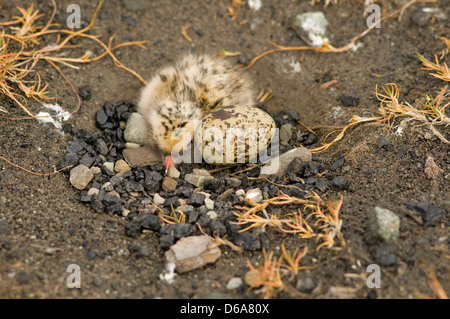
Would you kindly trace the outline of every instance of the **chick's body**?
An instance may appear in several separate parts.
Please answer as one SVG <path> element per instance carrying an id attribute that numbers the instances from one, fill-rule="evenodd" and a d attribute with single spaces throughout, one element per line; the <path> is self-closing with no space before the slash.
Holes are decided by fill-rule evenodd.
<path id="1" fill-rule="evenodd" d="M 252 83 L 244 73 L 224 59 L 207 55 L 187 55 L 179 60 L 175 65 L 162 68 L 148 83 L 143 90 L 138 105 L 138 111 L 146 121 L 149 133 L 149 143 L 156 144 L 165 155 L 169 155 L 174 145 L 182 139 L 171 140 L 172 132 L 178 128 L 185 128 L 189 130 L 192 139 L 197 124 L 210 112 L 225 106 L 238 104 L 251 106 L 255 105 L 255 94 L 252 88 Z"/>

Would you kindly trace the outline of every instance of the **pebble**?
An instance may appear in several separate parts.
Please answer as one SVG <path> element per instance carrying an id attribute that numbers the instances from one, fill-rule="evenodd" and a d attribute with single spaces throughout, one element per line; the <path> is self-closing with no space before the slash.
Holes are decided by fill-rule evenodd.
<path id="1" fill-rule="evenodd" d="M 165 199 L 162 197 L 157 193 L 155 193 L 153 200 L 155 204 L 159 206 L 164 204 L 165 203 Z"/>
<path id="2" fill-rule="evenodd" d="M 114 171 L 118 173 L 123 173 L 130 170 L 131 169 L 130 166 L 123 160 L 121 159 L 117 161 L 114 166 Z"/>
<path id="3" fill-rule="evenodd" d="M 93 179 L 93 175 L 89 168 L 84 165 L 78 165 L 70 171 L 70 183 L 76 188 L 80 190 L 82 190 L 87 187 L 87 186 L 91 181 Z"/>
<path id="4" fill-rule="evenodd" d="M 146 144 L 147 138 L 147 129 L 145 121 L 143 117 L 139 113 L 135 112 L 129 116 L 124 133 L 125 141 L 142 145 Z"/>
<path id="5" fill-rule="evenodd" d="M 287 172 L 289 165 L 294 159 L 298 157 L 304 162 L 308 162 L 312 160 L 312 155 L 308 148 L 300 147 L 299 148 L 295 148 L 283 154 L 278 157 L 278 165 L 276 165 L 276 159 L 272 159 L 265 165 L 261 167 L 260 174 L 261 177 L 267 177 L 270 175 L 274 175 L 280 178 L 284 176 Z"/>
<path id="6" fill-rule="evenodd" d="M 212 180 L 215 178 L 212 176 L 202 175 L 190 173 L 185 175 L 185 180 L 190 183 L 197 187 L 202 187 L 207 180 Z"/>
<path id="7" fill-rule="evenodd" d="M 97 195 L 99 194 L 99 189 L 97 188 L 92 187 L 88 190 L 87 194 L 88 196 Z"/>
<path id="8" fill-rule="evenodd" d="M 141 145 L 137 143 L 127 142 L 126 141 L 125 146 L 128 149 L 136 149 L 141 147 Z"/>
<path id="9" fill-rule="evenodd" d="M 102 173 L 101 172 L 101 168 L 100 168 L 96 166 L 95 167 L 91 167 L 90 170 L 91 171 L 93 175 L 98 174 Z"/>
<path id="10" fill-rule="evenodd" d="M 231 237 L 234 244 L 238 245 L 246 250 L 252 250 L 252 251 L 261 249 L 261 242 L 258 236 L 252 233 L 248 232 L 242 232 L 237 231 L 233 232 Z"/>
<path id="11" fill-rule="evenodd" d="M 337 176 L 333 178 L 332 183 L 333 187 L 338 190 L 344 190 L 348 189 L 349 185 L 349 184 L 346 178 L 342 176 Z"/>
<path id="12" fill-rule="evenodd" d="M 208 210 L 213 210 L 214 208 L 214 200 L 211 199 L 207 197 L 208 198 L 205 198 L 204 202 L 206 207 L 207 207 Z"/>
<path id="13" fill-rule="evenodd" d="M 103 166 L 109 170 L 109 171 L 113 172 L 114 170 L 114 163 L 112 162 L 106 162 L 102 164 L 104 165 Z"/>
<path id="14" fill-rule="evenodd" d="M 175 166 L 176 165 L 171 165 L 168 170 L 167 172 L 167 176 L 175 178 L 179 178 L 181 173 L 180 172 Z"/>
<path id="15" fill-rule="evenodd" d="M 194 168 L 193 171 L 193 173 L 197 175 L 212 176 L 209 172 L 208 170 L 204 169 Z"/>
<path id="16" fill-rule="evenodd" d="M 234 290 L 239 288 L 243 286 L 244 282 L 243 281 L 240 277 L 232 277 L 227 283 L 226 288 L 229 290 Z"/>
<path id="17" fill-rule="evenodd" d="M 194 236 L 182 238 L 165 253 L 166 264 L 173 263 L 176 265 L 175 271 L 179 273 L 185 273 L 204 266 L 209 263 L 214 263 L 221 255 L 221 250 L 213 239 L 208 236 L 202 235 L 200 236 Z"/>
<path id="18" fill-rule="evenodd" d="M 307 12 L 300 14 L 298 14 L 294 17 L 292 25 L 293 28 L 299 36 L 301 38 L 311 46 L 316 47 L 321 47 L 325 41 L 329 41 L 327 37 L 329 22 L 327 21 L 323 12 L 317 11 L 319 12 Z"/>
<path id="19" fill-rule="evenodd" d="M 212 220 L 216 220 L 218 217 L 217 213 L 214 211 L 212 210 L 207 212 L 208 217 Z"/>
<path id="20" fill-rule="evenodd" d="M 340 96 L 340 99 L 344 106 L 348 107 L 352 107 L 357 106 L 360 102 L 360 98 L 353 93 L 351 92 L 347 92 Z"/>
<path id="21" fill-rule="evenodd" d="M 194 207 L 199 207 L 203 205 L 205 201 L 206 196 L 204 194 L 200 193 L 194 193 L 190 195 L 187 201 L 188 206 L 189 205 L 191 205 Z"/>
<path id="22" fill-rule="evenodd" d="M 129 166 L 133 168 L 138 167 L 144 167 L 148 166 L 155 165 L 161 162 L 161 158 L 156 150 L 147 146 L 146 146 L 135 149 L 132 148 L 123 150 L 123 154 L 124 158 L 129 165 Z"/>
<path id="23" fill-rule="evenodd" d="M 255 188 L 247 191 L 245 195 L 245 199 L 250 200 L 256 203 L 259 203 L 263 200 L 263 196 L 261 191 L 259 188 Z"/>
<path id="24" fill-rule="evenodd" d="M 304 293 L 311 293 L 312 291 L 316 286 L 316 284 L 312 278 L 308 276 L 303 276 L 299 278 L 298 279 L 296 285 L 297 290 Z"/>
<path id="25" fill-rule="evenodd" d="M 375 256 L 376 262 L 382 266 L 391 266 L 396 264 L 397 262 L 397 257 L 394 249 L 392 245 L 388 243 L 384 243 L 377 248 L 375 252 Z"/>
<path id="26" fill-rule="evenodd" d="M 382 240 L 388 242 L 394 242 L 398 239 L 399 235 L 400 224 L 400 220 L 398 216 L 390 210 L 379 207 L 375 207 L 369 211 L 368 218 L 368 234 L 370 240 Z"/>
<path id="27" fill-rule="evenodd" d="M 434 226 L 440 222 L 444 216 L 444 210 L 440 208 L 435 206 L 429 202 L 405 202 L 404 204 L 410 209 L 417 211 L 420 215 L 422 219 L 423 226 Z"/>
<path id="28" fill-rule="evenodd" d="M 172 191 L 176 189 L 178 184 L 176 180 L 171 177 L 167 176 L 163 178 L 162 186 L 163 190 L 168 191 Z"/>
<path id="29" fill-rule="evenodd" d="M 236 188 L 240 186 L 241 186 L 242 183 L 240 179 L 234 177 L 228 178 L 230 177 L 226 177 L 225 180 L 226 183 L 229 188 Z"/>
<path id="30" fill-rule="evenodd" d="M 87 100 L 91 99 L 91 88 L 88 86 L 81 86 L 78 90 L 78 94 L 83 100 Z"/>
<path id="31" fill-rule="evenodd" d="M 331 171 L 335 171 L 339 169 L 340 168 L 342 168 L 345 162 L 345 159 L 343 158 L 339 158 L 331 164 L 330 169 Z"/>
<path id="32" fill-rule="evenodd" d="M 281 144 L 286 145 L 292 137 L 292 125 L 290 124 L 284 124 L 280 127 L 280 131 L 279 135 Z"/>

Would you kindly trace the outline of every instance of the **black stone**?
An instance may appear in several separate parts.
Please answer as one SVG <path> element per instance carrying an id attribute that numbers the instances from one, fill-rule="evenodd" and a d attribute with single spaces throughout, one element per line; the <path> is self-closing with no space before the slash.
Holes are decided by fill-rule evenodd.
<path id="1" fill-rule="evenodd" d="M 340 168 L 342 168 L 345 162 L 345 159 L 344 158 L 340 158 L 338 159 L 331 164 L 330 169 L 331 171 L 335 171 Z"/>
<path id="2" fill-rule="evenodd" d="M 91 88 L 88 86 L 81 86 L 78 90 L 78 94 L 83 100 L 87 100 L 91 99 Z"/>
<path id="3" fill-rule="evenodd" d="M 144 185 L 141 184 L 141 183 L 133 181 L 127 181 L 125 184 L 125 190 L 128 192 L 140 192 L 144 191 Z"/>
<path id="4" fill-rule="evenodd" d="M 260 238 L 256 235 L 249 232 L 233 232 L 232 235 L 232 242 L 246 250 L 252 250 L 252 251 L 261 249 L 261 245 Z"/>
<path id="5" fill-rule="evenodd" d="M 80 155 L 84 153 L 85 153 L 85 148 L 87 145 L 85 141 L 81 139 L 76 139 L 76 140 L 68 142 L 68 144 L 66 148 L 66 152 L 69 153 L 75 153 Z"/>
<path id="6" fill-rule="evenodd" d="M 301 120 L 300 119 L 299 112 L 297 110 L 291 109 L 292 110 L 288 110 L 287 113 L 292 119 L 292 120 L 297 121 Z"/>
<path id="7" fill-rule="evenodd" d="M 311 161 L 309 162 L 305 162 L 300 165 L 300 171 L 297 173 L 301 175 L 299 176 L 305 177 L 309 177 L 314 176 L 318 174 L 320 169 L 318 164 L 315 162 Z"/>
<path id="8" fill-rule="evenodd" d="M 388 149 L 391 145 L 391 141 L 384 136 L 382 136 L 377 139 L 377 144 L 379 148 L 384 148 Z"/>
<path id="9" fill-rule="evenodd" d="M 174 244 L 175 240 L 174 236 L 170 234 L 164 234 L 166 235 L 162 235 L 159 240 L 159 243 L 162 248 L 167 249 Z"/>
<path id="10" fill-rule="evenodd" d="M 169 208 L 173 207 L 174 209 L 179 206 L 179 201 L 177 196 L 174 196 L 167 198 L 164 203 L 164 206 Z"/>
<path id="11" fill-rule="evenodd" d="M 383 266 L 391 266 L 396 264 L 397 262 L 397 257 L 394 249 L 393 246 L 388 243 L 384 243 L 377 248 L 375 252 L 375 258 L 378 264 L 382 265 Z"/>
<path id="12" fill-rule="evenodd" d="M 63 158 L 58 164 L 57 166 L 58 170 L 71 165 L 74 167 L 78 165 L 79 164 L 78 155 L 74 153 L 67 153 Z"/>
<path id="13" fill-rule="evenodd" d="M 304 146 L 312 145 L 313 144 L 317 142 L 317 136 L 309 132 L 305 132 L 299 131 L 299 132 L 297 135 L 297 141 Z"/>
<path id="14" fill-rule="evenodd" d="M 165 224 L 164 223 L 157 215 L 142 213 L 144 214 L 139 215 L 136 217 L 138 222 L 140 223 L 141 227 L 155 231 L 160 231 L 161 227 Z"/>
<path id="15" fill-rule="evenodd" d="M 205 227 L 209 225 L 211 221 L 210 217 L 208 215 L 204 214 L 203 214 L 197 219 L 197 223 L 202 227 Z"/>
<path id="16" fill-rule="evenodd" d="M 327 183 L 325 179 L 321 178 L 320 179 L 319 178 L 315 184 L 315 187 L 321 191 L 324 192 L 327 190 Z"/>
<path id="17" fill-rule="evenodd" d="M 340 97 L 341 102 L 347 107 L 353 107 L 358 105 L 360 101 L 360 98 L 353 93 L 349 92 L 347 93 L 345 93 L 342 95 Z"/>
<path id="18" fill-rule="evenodd" d="M 335 189 L 340 190 L 344 190 L 348 189 L 349 185 L 349 184 L 346 178 L 341 176 L 335 176 L 332 181 L 332 185 Z"/>
<path id="19" fill-rule="evenodd" d="M 405 202 L 404 204 L 410 209 L 417 211 L 421 215 L 422 221 L 424 226 L 434 226 L 440 222 L 444 216 L 445 211 L 442 209 L 433 205 L 432 203 L 428 202 Z"/>
<path id="20" fill-rule="evenodd" d="M 92 200 L 90 206 L 95 211 L 98 213 L 102 213 L 104 211 L 105 207 L 105 206 L 102 202 L 102 201 L 97 198 L 97 199 Z"/>
<path id="21" fill-rule="evenodd" d="M 107 123 L 108 119 L 108 117 L 103 109 L 102 109 L 98 111 L 97 110 L 96 117 L 96 124 L 101 128 Z"/>
<path id="22" fill-rule="evenodd" d="M 188 212 L 186 212 L 186 214 L 188 218 L 188 223 L 195 223 L 197 221 L 199 214 L 200 213 L 196 210 L 192 210 Z"/>
<path id="23" fill-rule="evenodd" d="M 160 230 L 160 234 L 163 235 L 170 235 L 177 239 L 188 236 L 190 235 L 194 228 L 192 224 L 184 223 L 180 223 L 176 224 L 173 224 L 165 226 L 163 226 Z"/>
<path id="24" fill-rule="evenodd" d="M 206 180 L 203 187 L 205 190 L 209 190 L 213 191 L 217 193 L 222 193 L 225 189 L 225 182 L 224 178 L 215 178 L 211 180 Z"/>
<path id="25" fill-rule="evenodd" d="M 204 201 L 206 197 L 204 194 L 199 193 L 195 193 L 190 195 L 187 201 L 187 204 L 196 207 L 198 207 L 204 204 Z"/>
<path id="26" fill-rule="evenodd" d="M 217 236 L 222 237 L 226 235 L 227 231 L 226 227 L 225 226 L 222 222 L 216 220 L 212 220 L 209 225 L 209 228 L 212 236 Z"/>
<path id="27" fill-rule="evenodd" d="M 103 139 L 98 139 L 94 142 L 94 146 L 96 150 L 97 151 L 101 154 L 103 155 L 107 155 L 109 151 L 109 149 L 106 143 Z"/>
<path id="28" fill-rule="evenodd" d="M 93 157 L 87 153 L 83 155 L 83 156 L 79 162 L 79 164 L 82 164 L 90 168 L 93 164 L 94 163 L 96 158 L 94 157 Z"/>
<path id="29" fill-rule="evenodd" d="M 150 251 L 147 245 L 141 245 L 137 247 L 136 253 L 136 257 L 140 258 L 141 257 L 146 257 L 150 256 Z"/>

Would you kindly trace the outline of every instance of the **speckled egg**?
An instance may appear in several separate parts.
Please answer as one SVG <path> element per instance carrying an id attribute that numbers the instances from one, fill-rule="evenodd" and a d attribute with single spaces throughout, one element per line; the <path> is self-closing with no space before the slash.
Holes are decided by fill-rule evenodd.
<path id="1" fill-rule="evenodd" d="M 202 126 L 195 131 L 194 142 L 196 152 L 201 152 L 205 162 L 215 164 L 252 163 L 258 162 L 258 156 L 260 151 L 268 148 L 275 133 L 275 123 L 271 116 L 259 108 L 242 105 L 234 105 L 221 108 L 208 114 L 202 121 Z"/>

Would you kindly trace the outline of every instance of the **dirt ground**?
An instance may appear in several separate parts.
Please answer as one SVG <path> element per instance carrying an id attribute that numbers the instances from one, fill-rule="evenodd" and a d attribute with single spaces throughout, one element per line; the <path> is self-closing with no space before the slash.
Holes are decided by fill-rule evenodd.
<path id="1" fill-rule="evenodd" d="M 338 191 L 330 188 L 322 197 L 335 200 L 345 196 L 341 213 L 346 247 L 315 250 L 317 242 L 267 229 L 271 250 L 279 255 L 282 242 L 290 252 L 299 247 L 309 246 L 309 254 L 300 263 L 310 268 L 301 271 L 300 276 L 311 277 L 316 284 L 315 294 L 298 294 L 294 286 L 278 292 L 277 298 L 314 298 L 322 296 L 332 287 L 357 288 L 348 296 L 358 298 L 418 298 L 422 294 L 437 298 L 429 284 L 429 269 L 433 270 L 444 290 L 450 292 L 449 214 L 450 210 L 450 147 L 429 133 L 429 129 L 408 123 L 401 136 L 395 133 L 400 121 L 390 124 L 362 124 L 349 130 L 344 139 L 319 155 L 331 160 L 344 155 L 346 168 L 339 173 L 350 181 L 348 190 Z M 0 160 L 0 218 L 4 221 L 0 233 L 0 298 L 260 298 L 261 295 L 245 286 L 237 290 L 227 290 L 226 285 L 231 277 L 245 277 L 248 259 L 254 264 L 264 258 L 261 251 L 236 252 L 222 246 L 222 256 L 214 264 L 177 276 L 172 285 L 160 280 L 159 275 L 164 271 L 164 250 L 158 245 L 158 234 L 149 231 L 133 239 L 124 235 L 125 218 L 117 215 L 98 214 L 79 201 L 79 192 L 70 185 L 65 173 L 45 177 L 33 175 Z M 273 96 L 266 105 L 270 113 L 291 109 L 298 110 L 301 122 L 316 130 L 320 140 L 331 130 L 323 125 L 344 127 L 353 114 L 365 116 L 377 113 L 379 103 L 374 95 L 376 85 L 395 82 L 401 90 L 401 99 L 411 102 L 422 101 L 425 93 L 437 96 L 446 83 L 421 70 L 417 52 L 431 59 L 446 46 L 437 37 L 450 35 L 450 4 L 448 0 L 440 0 L 428 5 L 443 10 L 449 19 L 432 21 L 421 27 L 411 21 L 411 16 L 426 4 L 414 4 L 405 10 L 402 20 L 389 19 L 362 39 L 357 52 L 321 53 L 305 51 L 275 52 L 258 61 L 248 70 L 258 89 L 272 88 Z M 140 9 L 132 10 L 124 5 L 128 1 L 108 0 L 103 6 L 93 32 L 103 35 L 103 40 L 116 33 L 116 42 L 147 40 L 147 50 L 135 47 L 121 48 L 115 52 L 120 61 L 148 79 L 156 67 L 173 61 L 187 51 L 216 53 L 223 49 L 251 58 L 271 48 L 268 39 L 285 46 L 303 46 L 303 42 L 289 26 L 294 14 L 310 11 L 322 10 L 330 23 L 330 38 L 335 47 L 346 45 L 350 39 L 367 28 L 362 1 L 339 1 L 339 5 L 311 5 L 311 1 L 264 1 L 260 10 L 254 12 L 243 5 L 234 20 L 226 13 L 231 1 L 141 0 L 132 2 Z M 52 172 L 64 154 L 68 139 L 55 129 L 32 120 L 17 121 L 0 119 L 0 155 L 35 172 Z M 109 57 L 84 65 L 78 70 L 62 68 L 76 88 L 86 85 L 92 88 L 92 98 L 83 102 L 81 108 L 68 123 L 90 131 L 95 131 L 95 113 L 108 101 L 129 100 L 135 102 L 142 84 L 136 77 L 116 67 Z M 395 265 L 381 267 L 381 289 L 371 289 L 364 284 L 368 265 L 376 263 L 374 253 L 377 245 L 367 241 L 367 213 L 374 206 L 388 208 L 400 217 L 400 237 L 393 245 L 397 259 Z M 434 227 L 421 225 L 403 203 L 410 201 L 427 201 L 447 210 L 443 220 Z M 63 108 L 72 109 L 76 103 L 76 97 L 58 73 L 49 68 L 42 75 Z M 52 10 L 51 1 L 0 1 L 0 21 L 7 21 L 17 14 L 15 5 L 27 6 L 32 3 L 48 17 Z M 76 263 L 81 269 L 81 289 L 67 289 L 67 266 Z M 427 179 L 424 166 L 429 155 L 444 172 L 435 180 Z M 93 1 L 79 0 L 84 25 L 88 23 L 96 6 Z M 355 107 L 344 107 L 339 97 L 348 91 L 358 96 L 361 102 Z M 150 247 L 150 256 L 138 257 L 128 249 L 131 243 Z M 74 57 L 88 48 L 98 55 L 102 50 L 90 41 L 80 41 L 84 46 L 73 51 Z M 381 1 L 383 13 L 391 12 L 407 1 Z M 5 96 L 0 96 L 0 102 L 14 115 L 22 114 Z M 325 75 L 338 83 L 326 89 L 319 88 Z M 58 1 L 59 9 L 56 21 L 64 21 L 64 1 Z M 377 140 L 383 136 L 390 140 L 390 146 L 380 148 Z M 192 43 L 179 33 L 185 24 Z M 37 111 L 39 106 L 30 102 L 30 110 Z M 448 128 L 441 131 L 449 138 Z M 293 67 L 297 60 L 301 69 Z M 240 57 L 229 57 L 236 62 Z"/>

